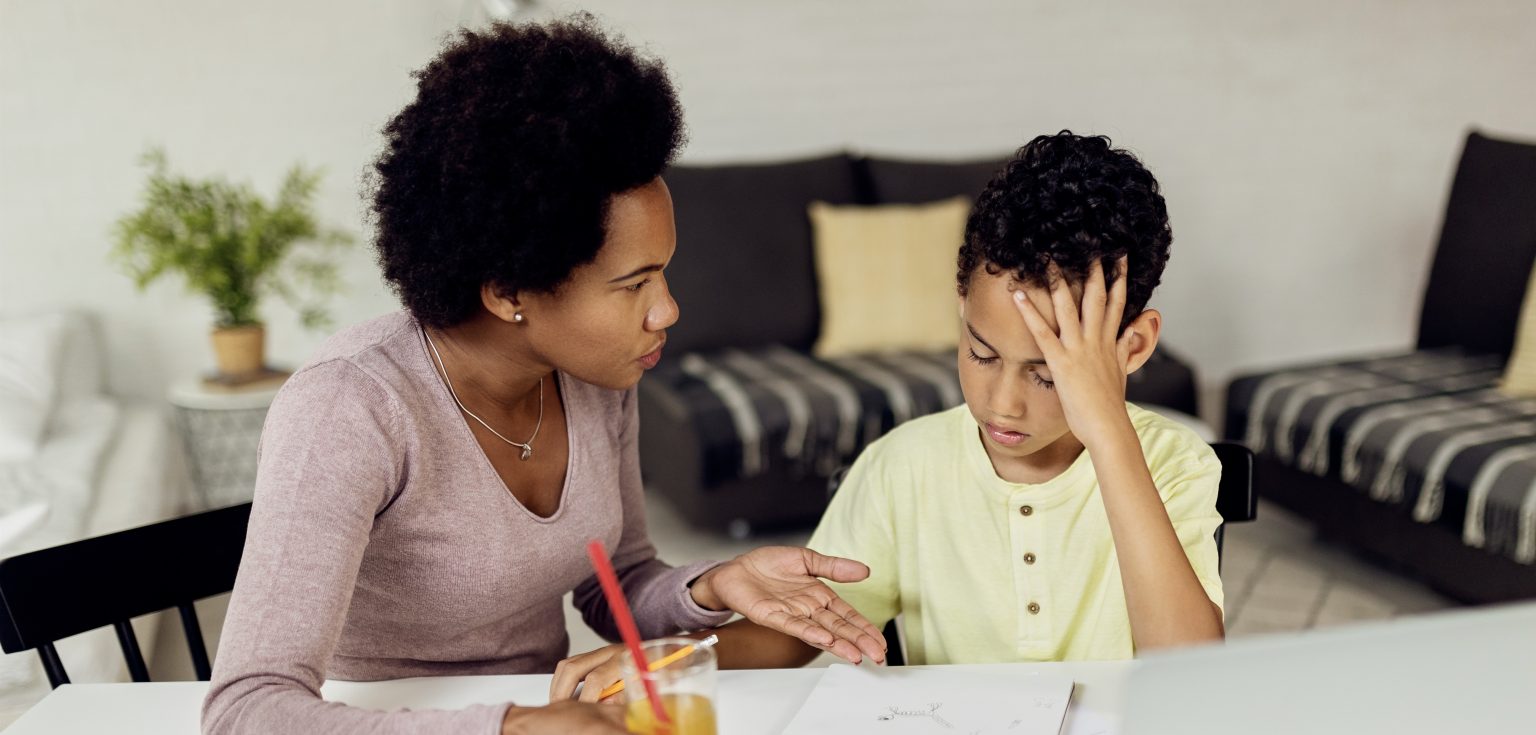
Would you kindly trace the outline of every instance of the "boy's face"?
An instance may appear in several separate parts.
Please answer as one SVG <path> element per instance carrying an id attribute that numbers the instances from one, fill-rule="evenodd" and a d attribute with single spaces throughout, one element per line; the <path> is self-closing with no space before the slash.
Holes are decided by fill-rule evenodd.
<path id="1" fill-rule="evenodd" d="M 1017 460 L 1033 455 L 1069 436 L 1069 429 L 1044 356 L 1012 301 L 1012 291 L 1022 288 L 1034 297 L 1048 299 L 1043 288 L 1019 285 L 1010 272 L 994 275 L 980 269 L 972 273 L 966 295 L 960 298 L 960 311 L 963 322 L 958 350 L 958 373 L 964 398 L 974 418 L 982 428 L 982 441 L 995 466 L 1001 460 Z M 1052 314 L 1046 312 L 1045 316 L 1054 331 L 1060 332 Z M 1074 298 L 1081 299 L 1080 286 L 1073 285 Z"/>

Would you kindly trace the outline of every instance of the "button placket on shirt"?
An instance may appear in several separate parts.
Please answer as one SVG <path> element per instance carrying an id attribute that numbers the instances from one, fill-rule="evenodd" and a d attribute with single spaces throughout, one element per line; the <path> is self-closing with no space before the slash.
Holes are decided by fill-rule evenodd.
<path id="1" fill-rule="evenodd" d="M 1049 625 L 1044 615 L 1043 597 L 1047 588 L 1043 572 L 1036 564 L 1038 557 L 1034 551 L 1043 541 L 1044 526 L 1040 523 L 1039 512 L 1032 503 L 1019 503 L 1015 501 L 1013 514 L 1010 523 L 1013 529 L 1015 582 L 1018 595 L 1019 620 L 1018 625 L 1019 651 L 1021 655 L 1031 655 L 1034 649 L 1047 644 L 1049 637 Z"/>

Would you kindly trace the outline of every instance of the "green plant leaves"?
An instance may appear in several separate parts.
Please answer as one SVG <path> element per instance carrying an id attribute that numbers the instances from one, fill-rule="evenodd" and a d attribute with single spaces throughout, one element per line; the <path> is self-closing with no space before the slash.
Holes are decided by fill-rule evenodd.
<path id="1" fill-rule="evenodd" d="M 336 251 L 355 242 L 350 232 L 320 227 L 311 204 L 322 174 L 296 165 L 287 174 L 274 201 L 268 202 L 248 185 L 232 183 L 221 177 L 197 180 L 173 174 L 162 149 L 150 149 L 141 159 L 148 171 L 142 207 L 117 221 L 112 257 L 141 290 L 168 273 L 180 274 L 189 290 L 207 297 L 215 309 L 218 328 L 259 324 L 258 308 L 263 297 L 273 294 L 295 308 L 307 328 L 319 328 L 330 324 L 323 302 L 341 290 L 341 283 L 334 259 Z"/>

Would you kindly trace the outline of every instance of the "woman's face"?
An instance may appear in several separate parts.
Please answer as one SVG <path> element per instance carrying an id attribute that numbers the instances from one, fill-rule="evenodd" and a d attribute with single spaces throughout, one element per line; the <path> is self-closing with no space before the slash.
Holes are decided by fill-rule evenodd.
<path id="1" fill-rule="evenodd" d="M 666 329 L 677 321 L 680 310 L 670 295 L 663 272 L 676 250 L 676 236 L 670 192 L 660 177 L 645 185 L 614 196 L 609 209 L 607 237 L 594 261 L 578 268 L 554 293 L 521 293 L 517 296 L 526 321 L 522 328 L 531 347 L 551 365 L 583 381 L 606 388 L 623 389 L 635 386 L 644 372 L 659 362 Z"/>

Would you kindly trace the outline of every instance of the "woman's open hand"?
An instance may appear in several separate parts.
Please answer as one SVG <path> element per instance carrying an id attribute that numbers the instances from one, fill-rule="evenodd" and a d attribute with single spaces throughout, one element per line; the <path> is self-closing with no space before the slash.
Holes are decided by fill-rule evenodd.
<path id="1" fill-rule="evenodd" d="M 854 560 L 827 556 L 802 547 L 775 546 L 758 548 L 706 572 L 691 587 L 696 602 L 709 609 L 732 609 L 758 625 L 785 633 L 857 665 L 865 656 L 884 663 L 887 644 L 879 630 L 821 580 L 856 582 L 869 577 L 869 567 Z"/>

